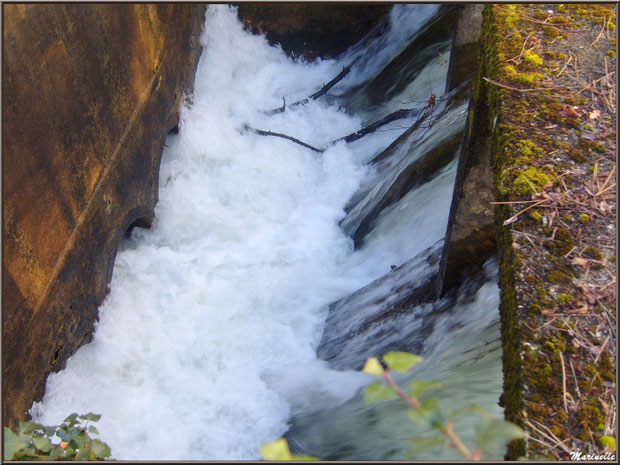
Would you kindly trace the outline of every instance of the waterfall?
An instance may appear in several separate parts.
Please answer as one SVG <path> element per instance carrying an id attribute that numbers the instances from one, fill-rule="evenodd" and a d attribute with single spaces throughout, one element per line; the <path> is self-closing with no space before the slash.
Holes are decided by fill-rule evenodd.
<path id="1" fill-rule="evenodd" d="M 63 371 L 49 375 L 43 400 L 33 405 L 30 415 L 43 424 L 58 424 L 71 412 L 103 414 L 97 426 L 116 459 L 257 460 L 260 445 L 287 434 L 294 447 L 325 459 L 403 458 L 401 435 L 416 432 L 403 429 L 402 406 L 390 404 L 384 412 L 360 407 L 360 391 L 372 380 L 357 371 L 361 360 L 391 346 L 418 350 L 428 359 L 414 374 L 445 383 L 441 398 L 459 405 L 472 401 L 499 413 L 496 403 L 501 389 L 497 276 L 491 261 L 485 275 L 467 284 L 457 296 L 413 304 L 411 290 L 434 276 L 447 224 L 456 170 L 457 145 L 447 144 L 463 131 L 467 103 L 442 99 L 450 46 L 448 35 L 432 42 L 405 77 L 385 72 L 391 62 L 408 51 L 430 23 L 441 21 L 442 9 L 433 5 L 398 5 L 393 8 L 387 28 L 374 32 L 335 60 L 292 61 L 278 48 L 243 30 L 232 6 L 208 5 L 194 94 L 182 110 L 179 135 L 169 135 L 161 163 L 159 200 L 152 229 L 134 228 L 117 253 L 109 294 L 100 308 L 93 339 L 74 354 Z M 353 143 L 328 144 L 403 106 L 419 110 L 408 119 L 397 120 Z M 352 72 L 325 97 L 270 115 L 265 111 L 308 97 L 353 62 Z M 415 163 L 439 153 L 444 157 L 429 177 L 412 182 Z M 415 132 L 407 133 L 432 93 L 439 99 L 428 122 Z M 287 134 L 326 151 L 319 154 L 282 138 L 260 136 L 246 127 Z M 384 99 L 376 96 L 376 75 L 395 81 Z M 384 302 L 410 304 L 393 313 Z M 471 424 L 460 422 L 470 437 Z"/>

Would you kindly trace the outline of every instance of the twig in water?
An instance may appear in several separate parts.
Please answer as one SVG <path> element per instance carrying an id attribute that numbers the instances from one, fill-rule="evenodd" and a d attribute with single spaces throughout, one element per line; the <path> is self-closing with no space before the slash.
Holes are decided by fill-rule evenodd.
<path id="1" fill-rule="evenodd" d="M 326 94 L 331 88 L 345 77 L 350 71 L 352 67 L 357 61 L 361 57 L 358 57 L 349 65 L 343 68 L 340 74 L 326 84 L 318 91 L 306 98 L 289 105 L 289 108 L 308 103 L 310 100 L 314 100 Z M 286 103 L 282 107 L 265 112 L 268 114 L 272 114 L 284 112 L 286 108 Z"/>
<path id="2" fill-rule="evenodd" d="M 325 149 L 319 149 L 313 146 L 291 136 L 283 134 L 270 131 L 264 131 L 259 129 L 253 128 L 247 125 L 244 125 L 244 128 L 249 130 L 259 135 L 264 136 L 271 136 L 278 137 L 289 140 L 302 146 L 314 151 L 318 153 L 323 153 Z"/>
<path id="3" fill-rule="evenodd" d="M 395 120 L 406 118 L 415 114 L 416 109 L 402 109 L 388 115 L 380 120 L 356 132 L 335 140 L 331 143 L 336 143 L 342 141 L 349 143 L 359 139 L 370 133 L 375 132 L 379 128 Z"/>

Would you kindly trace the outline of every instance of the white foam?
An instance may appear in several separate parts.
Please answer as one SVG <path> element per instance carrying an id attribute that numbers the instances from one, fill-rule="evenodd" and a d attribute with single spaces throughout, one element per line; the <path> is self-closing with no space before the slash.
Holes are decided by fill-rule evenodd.
<path id="1" fill-rule="evenodd" d="M 170 137 L 161 165 L 161 193 L 152 230 L 137 230 L 117 255 L 109 294 L 102 305 L 93 341 L 79 350 L 68 362 L 65 370 L 49 377 L 44 399 L 31 410 L 34 417 L 45 424 L 56 424 L 73 411 L 102 413 L 98 427 L 116 459 L 257 459 L 259 446 L 282 435 L 287 430 L 291 397 L 262 376 L 313 361 L 328 304 L 364 284 L 342 277 L 342 264 L 352 250 L 351 241 L 337 228 L 346 202 L 353 195 L 366 171 L 343 143 L 319 155 L 288 141 L 242 131 L 243 123 L 292 135 L 317 146 L 359 129 L 359 121 L 320 101 L 269 118 L 262 111 L 281 105 L 281 96 L 306 96 L 331 79 L 340 65 L 333 62 L 298 63 L 287 58 L 280 49 L 269 47 L 264 38 L 245 33 L 232 8 L 212 5 L 208 8 L 193 105 L 182 110 L 179 136 Z"/>

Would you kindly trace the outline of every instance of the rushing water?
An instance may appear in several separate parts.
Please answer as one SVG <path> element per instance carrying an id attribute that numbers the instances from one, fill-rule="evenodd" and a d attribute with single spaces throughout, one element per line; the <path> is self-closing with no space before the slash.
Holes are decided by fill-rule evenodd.
<path id="1" fill-rule="evenodd" d="M 369 163 L 414 123 L 415 117 L 393 123 L 353 143 L 329 143 L 403 106 L 421 108 L 432 92 L 440 96 L 445 83 L 449 37 L 438 39 L 411 81 L 371 107 L 353 111 L 365 97 L 365 87 L 440 9 L 432 5 L 396 5 L 387 22 L 338 59 L 308 63 L 290 60 L 279 48 L 269 46 L 264 38 L 244 32 L 233 7 L 208 6 L 193 99 L 182 111 L 179 135 L 169 136 L 161 164 L 160 197 L 152 230 L 135 228 L 117 255 L 109 294 L 101 306 L 93 340 L 70 358 L 64 371 L 49 376 L 44 399 L 30 410 L 35 419 L 47 424 L 57 423 L 73 411 L 102 413 L 98 428 L 117 459 L 257 459 L 260 445 L 288 433 L 295 447 L 325 458 L 405 458 L 397 439 L 412 432 L 403 428 L 397 405 L 390 404 L 385 414 L 360 407 L 360 388 L 372 381 L 345 360 L 339 366 L 317 359 L 317 349 L 330 331 L 329 305 L 347 298 L 368 304 L 366 310 L 380 312 L 371 297 L 389 295 L 394 286 L 415 287 L 415 279 L 432 276 L 437 264 L 426 259 L 431 251 L 439 252 L 446 228 L 456 168 L 454 160 L 421 185 L 397 197 L 372 218 L 372 225 L 356 251 L 345 226 L 368 214 L 405 168 L 463 129 L 466 106 L 440 101 L 436 118 L 402 142 L 392 156 Z M 416 373 L 445 383 L 441 396 L 458 406 L 472 401 L 494 410 L 501 387 L 497 321 L 497 288 L 492 265 L 468 296 L 414 310 L 393 320 L 413 335 L 426 313 L 434 315 L 417 339 L 427 360 Z M 351 73 L 325 97 L 271 116 L 265 111 L 310 95 L 357 59 Z M 244 126 L 284 133 L 326 150 L 321 155 L 284 139 L 259 136 Z M 348 339 L 355 347 L 385 348 L 371 333 Z M 418 261 L 427 263 L 414 273 L 404 273 Z"/>

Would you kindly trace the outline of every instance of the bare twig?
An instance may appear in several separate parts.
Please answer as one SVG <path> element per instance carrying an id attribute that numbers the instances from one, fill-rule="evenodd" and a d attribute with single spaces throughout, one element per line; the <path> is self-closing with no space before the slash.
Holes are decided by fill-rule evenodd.
<path id="1" fill-rule="evenodd" d="M 559 351 L 559 355 L 561 363 L 562 373 L 562 378 L 563 396 L 563 400 L 565 412 L 568 413 L 567 401 L 566 382 L 566 374 L 564 360 L 563 355 L 561 351 Z"/>
<path id="2" fill-rule="evenodd" d="M 278 133 L 270 131 L 266 131 L 254 128 L 244 124 L 244 128 L 249 130 L 259 135 L 264 136 L 272 136 L 281 138 L 292 141 L 297 144 L 319 153 L 324 152 L 324 149 L 319 149 L 302 141 L 291 136 L 286 135 L 281 133 Z"/>
<path id="3" fill-rule="evenodd" d="M 569 359 L 569 363 L 571 367 L 572 372 L 575 384 L 576 391 L 580 399 L 581 399 L 581 395 L 580 391 L 579 386 L 575 372 L 574 366 L 573 365 L 572 360 Z"/>
<path id="4" fill-rule="evenodd" d="M 350 71 L 352 67 L 359 59 L 359 57 L 349 65 L 344 67 L 340 74 L 333 79 L 322 87 L 321 89 L 310 96 L 302 100 L 296 102 L 289 105 L 289 108 L 308 103 L 311 100 L 315 100 L 326 94 L 332 87 L 343 79 Z M 266 112 L 268 114 L 274 114 L 284 112 L 286 109 L 286 105 L 285 101 L 283 106 Z"/>

